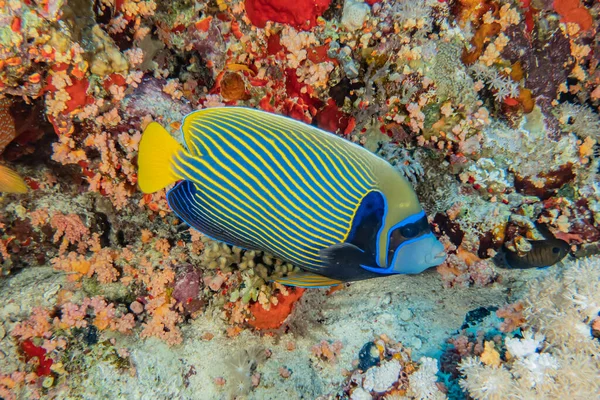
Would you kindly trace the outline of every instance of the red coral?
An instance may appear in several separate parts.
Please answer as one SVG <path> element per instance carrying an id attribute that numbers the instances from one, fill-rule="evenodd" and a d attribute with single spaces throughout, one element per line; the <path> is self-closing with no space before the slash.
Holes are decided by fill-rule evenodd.
<path id="1" fill-rule="evenodd" d="M 103 86 L 105 90 L 109 90 L 110 86 L 114 85 L 121 86 L 125 86 L 127 85 L 125 77 L 123 75 L 116 73 L 114 73 L 110 75 L 103 81 Z"/>
<path id="2" fill-rule="evenodd" d="M 89 84 L 86 78 L 81 80 L 74 80 L 73 84 L 65 89 L 68 94 L 70 95 L 71 99 L 66 102 L 67 107 L 64 113 L 69 113 L 83 108 L 87 104 L 91 104 L 94 100 L 90 97 L 88 97 L 87 92 Z"/>
<path id="3" fill-rule="evenodd" d="M 260 28 L 264 28 L 267 21 L 271 21 L 291 25 L 297 28 L 307 30 L 315 26 L 317 18 L 329 7 L 331 0 L 246 0 L 245 3 L 246 12 L 252 24 Z"/>
<path id="4" fill-rule="evenodd" d="M 31 340 L 26 340 L 21 343 L 21 348 L 25 354 L 27 360 L 37 357 L 39 364 L 36 370 L 36 374 L 39 376 L 48 376 L 51 372 L 50 368 L 53 363 L 53 360 L 49 358 L 46 358 L 46 351 L 43 347 L 35 346 Z"/>
<path id="5" fill-rule="evenodd" d="M 555 0 L 553 5 L 555 10 L 562 18 L 563 22 L 570 23 L 575 23 L 579 25 L 582 30 L 588 30 L 592 27 L 593 21 L 591 14 L 586 8 L 581 5 L 579 0 Z"/>
<path id="6" fill-rule="evenodd" d="M 312 117 L 317 113 L 317 109 L 322 108 L 323 102 L 319 99 L 312 96 L 313 88 L 300 82 L 294 69 L 285 69 L 285 75 L 286 79 L 285 83 L 286 87 L 286 92 L 289 97 L 284 100 L 283 113 L 295 119 L 308 123 L 312 123 Z M 310 119 L 307 115 L 306 112 L 310 113 Z"/>
<path id="7" fill-rule="evenodd" d="M 316 121 L 318 127 L 327 131 L 335 133 L 341 133 L 348 134 L 348 128 L 350 125 L 351 117 L 340 110 L 336 105 L 333 99 L 330 99 L 325 107 L 319 111 L 315 117 Z"/>
<path id="8" fill-rule="evenodd" d="M 333 59 L 328 56 L 329 44 L 319 46 L 313 46 L 307 50 L 307 58 L 312 62 L 316 64 L 324 62 L 332 62 L 337 65 L 338 61 L 335 59 Z"/>
<path id="9" fill-rule="evenodd" d="M 279 33 L 273 33 L 268 37 L 267 42 L 267 53 L 270 55 L 275 55 L 284 49 L 284 48 L 280 41 L 280 37 Z"/>
<path id="10" fill-rule="evenodd" d="M 292 311 L 294 305 L 302 296 L 305 290 L 301 288 L 295 288 L 293 289 L 288 289 L 289 292 L 287 296 L 282 293 L 278 293 L 277 298 L 278 302 L 277 305 L 272 305 L 269 310 L 265 310 L 261 304 L 257 302 L 250 305 L 249 309 L 254 318 L 248 321 L 249 325 L 259 330 L 276 329 L 280 327 Z"/>
<path id="11" fill-rule="evenodd" d="M 63 89 L 69 94 L 70 98 L 69 100 L 65 102 L 67 108 L 61 112 L 66 115 L 75 112 L 80 111 L 85 105 L 93 103 L 94 99 L 90 96 L 88 96 L 87 91 L 89 87 L 89 82 L 86 78 L 80 79 L 72 79 L 72 84 Z M 48 76 L 47 79 L 45 90 L 53 92 L 58 89 L 52 84 L 52 76 Z M 58 65 L 52 69 L 56 72 L 60 72 L 64 71 L 69 67 L 65 64 L 56 64 Z"/>

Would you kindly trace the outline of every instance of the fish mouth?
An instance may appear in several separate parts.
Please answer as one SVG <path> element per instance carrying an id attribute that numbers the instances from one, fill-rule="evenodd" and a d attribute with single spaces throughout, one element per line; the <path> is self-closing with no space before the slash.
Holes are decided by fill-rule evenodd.
<path id="1" fill-rule="evenodd" d="M 431 266 L 435 266 L 439 265 L 444 262 L 447 256 L 445 250 L 443 250 L 439 252 L 440 253 L 430 255 L 427 260 L 427 263 L 431 265 Z"/>

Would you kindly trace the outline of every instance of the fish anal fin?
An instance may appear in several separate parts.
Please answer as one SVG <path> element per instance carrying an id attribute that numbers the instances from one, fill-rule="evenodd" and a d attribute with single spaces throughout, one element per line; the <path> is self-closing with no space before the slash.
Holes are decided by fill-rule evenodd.
<path id="1" fill-rule="evenodd" d="M 282 278 L 275 279 L 275 281 L 281 284 L 288 286 L 292 286 L 306 288 L 325 288 L 343 283 L 342 281 L 330 278 L 310 272 L 302 271 Z"/>

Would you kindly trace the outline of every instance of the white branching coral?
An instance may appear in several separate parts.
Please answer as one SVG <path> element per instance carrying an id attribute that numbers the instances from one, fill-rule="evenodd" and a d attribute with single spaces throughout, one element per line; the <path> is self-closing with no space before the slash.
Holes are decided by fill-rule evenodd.
<path id="1" fill-rule="evenodd" d="M 523 339 L 515 338 L 506 338 L 505 343 L 507 349 L 513 357 L 522 358 L 535 354 L 537 350 L 541 345 L 542 341 L 544 340 L 544 336 L 538 333 L 534 335 L 531 331 L 525 331 L 523 334 Z"/>
<path id="2" fill-rule="evenodd" d="M 417 371 L 410 375 L 409 380 L 409 388 L 406 394 L 412 398 L 422 400 L 442 400 L 447 398 L 445 394 L 440 391 L 436 383 L 438 370 L 438 363 L 436 359 L 424 357 L 419 360 L 420 366 Z"/>
<path id="3" fill-rule="evenodd" d="M 590 107 L 567 103 L 563 103 L 556 108 L 557 116 L 561 124 L 563 131 L 568 132 L 572 132 L 582 138 L 590 137 L 596 140 L 600 139 L 600 118 Z"/>
<path id="4" fill-rule="evenodd" d="M 489 86 L 489 88 L 495 91 L 494 96 L 495 100 L 499 102 L 504 100 L 505 98 L 510 97 L 514 98 L 519 96 L 519 84 L 506 76 L 500 75 L 495 68 L 486 66 L 485 64 L 478 62 L 469 68 L 469 70 L 475 80 L 482 82 Z"/>
<path id="5" fill-rule="evenodd" d="M 397 381 L 402 368 L 402 366 L 398 360 L 394 359 L 382 362 L 380 366 L 374 367 L 367 370 L 363 384 L 363 388 L 368 390 L 382 393 L 388 390 Z"/>
<path id="6" fill-rule="evenodd" d="M 475 358 L 470 357 L 461 362 L 459 370 L 467 378 L 460 380 L 460 386 L 469 393 L 469 395 L 478 400 L 497 400 L 507 398 L 512 386 L 512 375 L 507 369 L 502 366 L 498 367 L 490 367 L 484 366 L 482 362 Z"/>
<path id="7" fill-rule="evenodd" d="M 559 361 L 552 355 L 548 353 L 539 354 L 535 353 L 524 358 L 519 359 L 513 364 L 512 373 L 517 379 L 521 380 L 523 385 L 530 388 L 536 388 L 542 392 L 550 390 L 556 383 L 555 378 L 560 366 Z"/>
<path id="8" fill-rule="evenodd" d="M 457 67 L 462 65 L 460 57 L 462 50 L 461 44 L 457 42 L 440 42 L 437 47 L 437 52 L 431 70 L 428 75 L 435 83 L 437 87 L 436 96 L 443 101 L 447 99 L 455 99 L 458 104 L 470 105 L 475 111 L 478 98 L 473 80 L 468 74 L 466 69 Z"/>
<path id="9" fill-rule="evenodd" d="M 433 12 L 433 7 L 437 4 L 431 0 L 421 1 L 401 0 L 388 3 L 395 20 L 405 29 L 420 28 L 418 29 L 429 30 L 433 20 L 431 16 Z"/>
<path id="10" fill-rule="evenodd" d="M 600 293 L 598 289 L 600 282 L 600 258 L 585 258 L 573 262 L 561 273 L 545 280 L 535 282 L 530 288 L 529 296 L 526 300 L 525 307 L 529 326 L 539 327 L 539 331 L 546 336 L 546 340 L 550 343 L 572 349 L 578 349 L 588 354 L 600 353 L 600 342 L 592 337 L 589 324 L 600 312 Z"/>
<path id="11" fill-rule="evenodd" d="M 252 377 L 258 365 L 265 361 L 266 357 L 265 349 L 259 346 L 242 350 L 226 361 L 227 364 L 230 368 L 231 375 L 227 379 L 230 397 L 235 398 L 241 395 L 245 395 L 252 390 L 253 386 Z"/>
<path id="12" fill-rule="evenodd" d="M 424 170 L 418 158 L 418 154 L 412 155 L 410 151 L 397 144 L 389 142 L 380 144 L 377 154 L 386 160 L 395 167 L 415 186 L 424 174 Z"/>
<path id="13" fill-rule="evenodd" d="M 577 163 L 579 159 L 577 152 L 577 137 L 573 135 L 564 135 L 558 140 L 550 140 L 544 118 L 539 109 L 535 108 L 524 120 L 520 127 L 514 129 L 501 122 L 495 122 L 483 129 L 483 148 L 484 154 L 492 154 L 492 158 L 497 166 L 501 168 L 506 168 L 510 171 L 525 177 L 535 177 L 542 173 L 553 170 L 560 166 L 570 163 Z"/>

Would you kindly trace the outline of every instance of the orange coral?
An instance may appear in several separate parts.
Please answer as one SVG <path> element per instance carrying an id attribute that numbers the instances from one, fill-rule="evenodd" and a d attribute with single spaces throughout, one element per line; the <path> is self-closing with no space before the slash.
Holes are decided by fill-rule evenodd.
<path id="1" fill-rule="evenodd" d="M 481 261 L 481 259 L 475 254 L 466 250 L 462 247 L 457 248 L 457 254 L 459 258 L 463 260 L 467 266 L 470 266 L 476 263 Z"/>
<path id="2" fill-rule="evenodd" d="M 119 276 L 119 272 L 114 266 L 114 262 L 116 255 L 114 251 L 110 249 L 106 248 L 101 250 L 93 256 L 91 260 L 91 264 L 93 271 L 96 275 L 99 282 L 102 283 L 106 283 L 115 282 Z"/>
<path id="3" fill-rule="evenodd" d="M 314 356 L 330 363 L 334 363 L 337 359 L 341 353 L 342 343 L 338 340 L 330 344 L 327 340 L 322 340 L 319 344 L 315 345 L 311 348 L 311 351 Z"/>
<path id="4" fill-rule="evenodd" d="M 277 294 L 278 305 L 271 305 L 270 310 L 265 310 L 259 302 L 251 304 L 249 308 L 253 318 L 248 321 L 249 325 L 258 330 L 276 329 L 280 327 L 292 311 L 294 303 L 302 297 L 305 289 L 300 288 L 295 288 L 291 289 L 288 289 L 288 294 L 287 296 L 282 293 Z"/>
<path id="5" fill-rule="evenodd" d="M 468 21 L 477 22 L 488 10 L 494 10 L 497 6 L 493 3 L 487 3 L 486 1 L 478 0 L 458 0 L 453 6 L 455 14 L 457 14 L 460 25 L 464 27 Z"/>
<path id="6" fill-rule="evenodd" d="M 465 49 L 462 56 L 462 60 L 465 65 L 470 65 L 477 61 L 483 52 L 486 39 L 490 37 L 494 36 L 499 33 L 501 29 L 501 25 L 495 22 L 488 24 L 482 24 L 476 32 L 471 41 L 471 43 L 474 48 L 470 51 Z"/>
<path id="7" fill-rule="evenodd" d="M 499 352 L 495 348 L 493 341 L 486 341 L 484 345 L 484 351 L 480 357 L 481 361 L 486 365 L 496 367 L 500 365 L 501 361 Z"/>
<path id="8" fill-rule="evenodd" d="M 83 276 L 91 277 L 95 273 L 100 283 L 108 283 L 116 281 L 119 276 L 119 272 L 114 266 L 114 262 L 116 258 L 116 253 L 110 249 L 105 248 L 100 250 L 88 259 L 74 252 L 70 252 L 67 256 L 62 256 L 54 258 L 51 262 L 56 269 L 71 273 L 69 280 L 74 281 L 78 280 Z"/>
<path id="9" fill-rule="evenodd" d="M 22 340 L 30 339 L 36 337 L 42 337 L 49 338 L 52 334 L 51 329 L 50 316 L 49 311 L 41 307 L 34 307 L 31 316 L 25 321 L 17 323 L 11 332 L 12 336 L 20 338 Z"/>
<path id="10" fill-rule="evenodd" d="M 81 220 L 81 218 L 76 214 L 70 214 L 66 215 L 58 213 L 51 217 L 50 222 L 52 228 L 57 229 L 52 240 L 56 243 L 62 239 L 60 250 L 61 254 L 65 252 L 69 244 L 74 244 L 78 243 L 80 246 L 84 244 L 84 240 L 89 237 L 89 230 Z"/>
<path id="11" fill-rule="evenodd" d="M 521 61 L 516 61 L 511 67 L 510 77 L 513 81 L 518 82 L 522 80 L 524 76 L 524 72 Z"/>
<path id="12" fill-rule="evenodd" d="M 566 23 L 575 23 L 579 25 L 582 30 L 588 30 L 592 27 L 593 21 L 591 14 L 586 8 L 582 6 L 579 0 L 555 0 L 553 4 L 555 11 L 562 17 L 562 21 Z"/>
<path id="13" fill-rule="evenodd" d="M 522 303 L 518 302 L 516 303 L 507 305 L 496 311 L 496 316 L 505 320 L 501 323 L 500 330 L 506 333 L 511 332 L 520 327 L 525 323 L 525 319 L 522 313 L 524 307 Z"/>
<path id="14" fill-rule="evenodd" d="M 520 103 L 523 107 L 523 112 L 528 113 L 532 112 L 534 107 L 535 107 L 535 101 L 532 96 L 532 92 L 528 89 L 521 89 L 519 93 L 519 95 L 518 99 Z"/>
<path id="15" fill-rule="evenodd" d="M 175 299 L 166 300 L 166 296 L 162 296 L 150 300 L 145 308 L 154 316 L 147 323 L 143 325 L 143 330 L 140 335 L 142 338 L 153 336 L 165 341 L 167 344 L 172 345 L 180 344 L 182 340 L 181 330 L 176 326 L 182 319 L 180 315 L 175 311 L 170 308 L 175 305 Z"/>
<path id="16" fill-rule="evenodd" d="M 227 72 L 223 77 L 220 83 L 221 94 L 225 100 L 229 100 L 231 101 L 244 99 L 246 90 L 244 80 L 238 73 L 234 72 Z"/>

